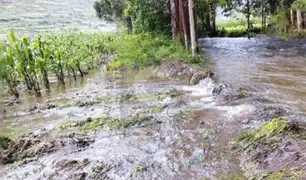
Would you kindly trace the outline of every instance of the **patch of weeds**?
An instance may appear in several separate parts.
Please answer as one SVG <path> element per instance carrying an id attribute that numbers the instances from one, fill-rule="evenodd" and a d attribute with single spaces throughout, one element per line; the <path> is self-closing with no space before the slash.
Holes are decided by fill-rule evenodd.
<path id="1" fill-rule="evenodd" d="M 121 94 L 121 95 L 115 98 L 115 101 L 119 103 L 122 103 L 123 102 L 137 100 L 138 99 L 136 95 L 134 94 Z"/>
<path id="2" fill-rule="evenodd" d="M 163 111 L 164 107 L 162 106 L 153 106 L 150 111 L 152 113 L 158 113 Z"/>
<path id="3" fill-rule="evenodd" d="M 61 109 L 70 107 L 78 105 L 77 104 L 77 102 L 75 101 L 69 101 L 67 102 L 57 102 L 56 105 L 57 107 L 61 108 Z"/>
<path id="4" fill-rule="evenodd" d="M 0 151 L 2 149 L 6 150 L 9 146 L 12 141 L 11 140 L 7 135 L 0 135 Z"/>
<path id="5" fill-rule="evenodd" d="M 236 171 L 234 172 L 230 172 L 225 174 L 223 173 L 218 174 L 217 177 L 218 180 L 243 180 L 247 179 L 244 175 L 242 171 Z"/>
<path id="6" fill-rule="evenodd" d="M 155 94 L 123 94 L 115 98 L 115 101 L 119 103 L 130 101 L 146 101 L 144 102 L 152 101 L 163 100 L 169 97 L 172 98 L 182 95 L 183 95 L 183 92 L 179 91 L 175 89 L 169 91 L 168 92 Z"/>
<path id="7" fill-rule="evenodd" d="M 102 101 L 100 102 L 109 103 L 111 102 L 111 97 L 107 96 L 104 97 L 100 99 Z"/>
<path id="8" fill-rule="evenodd" d="M 81 121 L 77 122 L 66 122 L 59 126 L 59 129 L 62 130 L 67 130 L 76 128 L 84 125 L 85 123 L 85 121 Z"/>
<path id="9" fill-rule="evenodd" d="M 249 97 L 251 95 L 249 90 L 244 88 L 240 88 L 239 90 L 242 96 L 245 97 Z"/>
<path id="10" fill-rule="evenodd" d="M 193 111 L 189 110 L 185 110 L 187 111 L 181 111 L 177 114 L 174 116 L 179 119 L 184 119 L 189 118 Z"/>
<path id="11" fill-rule="evenodd" d="M 61 102 L 57 103 L 57 107 L 62 108 L 75 107 L 73 106 L 81 107 L 94 106 L 92 105 L 98 104 L 103 102 L 105 103 L 109 103 L 111 102 L 111 98 L 109 96 L 105 96 L 107 97 L 98 98 L 91 100 L 86 101 L 85 99 L 85 101 L 79 100 L 73 101 L 69 101 L 65 103 Z"/>
<path id="12" fill-rule="evenodd" d="M 88 118 L 88 119 L 84 121 L 74 122 L 67 122 L 61 125 L 59 129 L 61 130 L 78 129 L 88 130 L 105 129 L 115 129 L 126 128 L 142 124 L 143 122 L 148 121 L 152 119 L 152 117 L 141 117 L 137 116 L 124 118 L 112 118 L 108 116 L 105 115 L 98 118 Z"/>
<path id="13" fill-rule="evenodd" d="M 281 136 L 287 131 L 290 129 L 289 121 L 286 119 L 281 118 L 277 118 L 263 125 L 256 130 L 252 132 L 246 132 L 239 136 L 238 139 L 239 144 L 245 149 L 247 148 L 255 142 L 258 141 L 265 141 L 270 139 L 268 138 L 271 138 Z"/>
<path id="14" fill-rule="evenodd" d="M 282 118 L 275 118 L 269 122 L 264 124 L 257 129 L 253 131 L 249 131 L 244 133 L 238 137 L 238 142 L 236 147 L 239 151 L 243 151 L 246 157 L 243 157 L 250 163 L 257 166 L 258 165 L 265 167 L 265 163 L 267 159 L 272 153 L 281 151 L 282 147 L 279 146 L 283 143 L 287 141 L 288 138 L 293 140 L 297 138 L 302 139 L 305 137 L 304 134 L 305 130 L 295 122 L 290 122 L 286 119 Z M 296 177 L 297 171 L 289 170 L 283 170 L 277 172 L 271 173 L 265 176 L 263 179 L 269 179 L 273 180 L 278 179 L 301 179 Z M 249 171 L 253 172 L 254 170 Z"/>
<path id="15" fill-rule="evenodd" d="M 271 173 L 264 177 L 264 179 L 273 180 L 288 179 L 293 180 L 297 180 L 302 179 L 306 177 L 306 173 L 302 171 L 292 168 L 290 169 L 286 169 L 279 171 Z"/>
<path id="16" fill-rule="evenodd" d="M 141 174 L 146 171 L 146 167 L 142 166 L 136 166 L 134 169 L 133 167 L 132 174 L 131 173 L 132 177 L 136 177 L 140 175 Z"/>

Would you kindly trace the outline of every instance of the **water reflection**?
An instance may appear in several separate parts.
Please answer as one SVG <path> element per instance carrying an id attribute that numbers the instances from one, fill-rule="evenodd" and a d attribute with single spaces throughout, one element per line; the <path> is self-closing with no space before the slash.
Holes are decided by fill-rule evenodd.
<path id="1" fill-rule="evenodd" d="M 219 81 L 224 82 L 236 87 L 249 86 L 261 92 L 268 98 L 279 104 L 287 106 L 298 113 L 302 113 L 306 114 L 306 56 L 305 52 L 306 46 L 306 41 L 303 39 L 295 39 L 287 41 L 278 39 L 264 38 L 256 38 L 248 40 L 247 38 L 210 38 L 210 39 L 201 39 L 201 47 L 209 54 L 215 65 L 214 67 Z"/>

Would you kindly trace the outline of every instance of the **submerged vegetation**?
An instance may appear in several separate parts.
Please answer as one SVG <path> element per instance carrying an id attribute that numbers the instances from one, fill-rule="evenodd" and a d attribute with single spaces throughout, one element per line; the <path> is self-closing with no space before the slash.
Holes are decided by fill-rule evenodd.
<path id="1" fill-rule="evenodd" d="M 34 39 L 26 38 L 17 38 L 12 30 L 10 31 L 8 41 L 0 44 L 0 76 L 5 82 L 10 92 L 17 97 L 19 96 L 18 86 L 24 84 L 27 90 L 33 91 L 39 96 L 41 95 L 42 83 L 48 91 L 50 88 L 49 76 L 55 76 L 60 84 L 65 84 L 66 77 L 71 77 L 75 79 L 79 76 L 82 77 L 91 69 L 97 68 L 102 63 L 101 54 L 112 56 L 112 62 L 108 62 L 109 69 L 115 70 L 121 68 L 139 68 L 147 66 L 153 66 L 158 65 L 163 59 L 180 60 L 190 63 L 199 63 L 203 57 L 202 55 L 192 59 L 191 53 L 183 47 L 179 41 L 173 41 L 165 36 L 153 36 L 149 34 L 135 34 L 131 35 L 123 34 L 98 34 L 76 33 L 64 33 L 56 35 L 44 35 Z"/>
<path id="2" fill-rule="evenodd" d="M 139 116 L 123 118 L 112 118 L 106 115 L 96 118 L 89 118 L 83 121 L 71 122 L 66 122 L 61 125 L 60 125 L 59 129 L 62 130 L 71 130 L 76 129 L 91 130 L 95 130 L 99 128 L 104 129 L 114 129 L 127 128 L 132 126 L 139 125 L 143 123 L 152 119 L 153 118 L 149 116 L 147 117 L 139 117 Z"/>
<path id="3" fill-rule="evenodd" d="M 32 39 L 24 37 L 19 39 L 15 36 L 13 31 L 10 30 L 8 41 L 1 45 L 0 54 L 0 76 L 6 83 L 11 93 L 18 97 L 19 95 L 17 88 L 21 81 L 28 90 L 34 90 L 37 95 L 41 95 L 41 81 L 47 89 L 50 89 L 50 85 L 49 78 L 50 74 L 55 75 L 59 82 L 63 84 L 65 83 L 65 75 L 71 75 L 76 79 L 77 74 L 83 76 L 85 72 L 98 66 L 100 62 L 99 60 L 100 54 L 104 50 L 103 47 L 104 41 L 108 40 L 105 36 L 95 35 L 83 34 L 79 33 L 73 34 L 62 34 L 58 36 L 50 35 L 43 36 L 32 40 Z"/>
<path id="4" fill-rule="evenodd" d="M 288 120 L 283 118 L 276 118 L 262 125 L 255 130 L 246 132 L 238 137 L 238 142 L 237 146 L 239 151 L 244 153 L 244 163 L 246 163 L 245 168 L 249 175 L 253 178 L 258 177 L 255 179 L 269 179 L 273 180 L 280 179 L 302 179 L 306 174 L 302 171 L 304 165 L 297 163 L 294 167 L 286 165 L 282 166 L 278 166 L 272 172 L 266 171 L 269 164 L 276 156 L 280 158 L 279 164 L 285 161 L 282 156 L 286 156 L 286 148 L 290 149 L 290 145 L 296 142 L 304 143 L 306 139 L 304 133 L 305 129 L 297 123 Z M 259 173 L 252 170 L 255 167 L 263 168 L 263 172 Z M 294 152 L 299 153 L 299 150 L 297 150 L 293 147 L 291 147 L 291 153 Z M 301 159 L 298 158 L 294 161 L 298 161 Z M 280 152 L 284 152 L 284 154 L 280 154 Z"/>
<path id="5" fill-rule="evenodd" d="M 266 176 L 265 175 L 265 179 L 272 180 L 289 179 L 295 180 L 302 179 L 306 177 L 306 173 L 302 171 L 294 169 L 295 168 L 290 168 L 292 169 L 286 169 L 276 172 L 271 173 Z"/>

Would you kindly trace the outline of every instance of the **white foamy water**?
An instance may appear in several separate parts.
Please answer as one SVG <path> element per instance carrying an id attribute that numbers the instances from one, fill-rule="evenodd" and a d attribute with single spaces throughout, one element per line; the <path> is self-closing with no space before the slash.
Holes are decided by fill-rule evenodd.
<path id="1" fill-rule="evenodd" d="M 215 85 L 214 81 L 210 78 L 206 78 L 202 80 L 197 85 L 193 86 L 184 86 L 183 89 L 184 91 L 188 91 L 192 93 L 190 94 L 193 96 L 212 96 L 212 92 L 215 86 Z"/>

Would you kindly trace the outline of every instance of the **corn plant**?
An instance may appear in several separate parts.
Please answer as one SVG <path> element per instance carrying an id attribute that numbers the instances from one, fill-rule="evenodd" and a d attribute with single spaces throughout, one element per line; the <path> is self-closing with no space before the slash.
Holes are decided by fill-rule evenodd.
<path id="1" fill-rule="evenodd" d="M 18 75 L 15 70 L 15 64 L 12 51 L 7 52 L 2 52 L 0 56 L 0 76 L 6 83 L 8 87 L 10 92 L 16 97 L 18 98 L 19 96 L 19 94 L 17 90 L 18 80 Z"/>
<path id="2" fill-rule="evenodd" d="M 113 52 L 113 37 L 99 34 L 73 33 L 65 34 L 41 36 L 32 41 L 28 38 L 24 38 L 18 39 L 11 29 L 6 47 L 7 48 L 0 48 L 1 65 L 0 76 L 6 83 L 12 93 L 18 96 L 17 88 L 18 82 L 23 82 L 28 90 L 32 90 L 36 92 L 37 95 L 40 95 L 40 83 L 42 82 L 47 90 L 51 89 L 50 88 L 49 76 L 55 75 L 59 83 L 65 84 L 65 74 L 72 75 L 75 81 L 78 73 L 82 78 L 86 74 L 88 70 L 96 68 L 100 65 L 100 61 L 101 53 L 106 53 Z"/>
<path id="3" fill-rule="evenodd" d="M 37 75 L 35 65 L 36 64 L 33 53 L 33 50 L 30 44 L 30 40 L 28 38 L 24 38 L 20 41 L 18 41 L 18 40 L 14 34 L 14 33 L 11 29 L 9 36 L 8 51 L 11 52 L 12 57 L 16 64 L 17 69 L 17 73 L 18 71 L 20 77 L 24 80 L 28 90 L 34 90 L 38 96 L 39 94 L 40 96 L 40 89 Z"/>
<path id="4" fill-rule="evenodd" d="M 40 71 L 40 75 L 43 80 L 45 87 L 45 88 L 49 90 L 50 88 L 50 83 L 48 77 L 48 64 L 49 59 L 51 59 L 53 54 L 52 53 L 51 49 L 43 42 L 42 41 L 40 37 L 34 42 L 35 57 L 36 61 L 36 68 Z"/>

